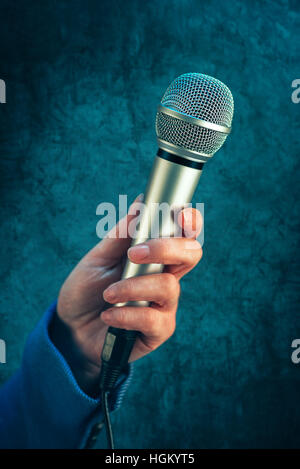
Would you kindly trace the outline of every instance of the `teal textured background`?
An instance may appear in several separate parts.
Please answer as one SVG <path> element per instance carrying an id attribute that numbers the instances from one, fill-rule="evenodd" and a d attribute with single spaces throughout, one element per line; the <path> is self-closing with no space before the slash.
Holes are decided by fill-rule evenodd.
<path id="1" fill-rule="evenodd" d="M 300 337 L 299 291 L 299 106 L 291 102 L 291 81 L 299 77 L 299 1 L 268 1 L 136 1 L 14 1 L 2 0 L 0 8 L 0 77 L 7 83 L 7 104 L 0 106 L 1 192 L 1 300 L 0 337 L 7 342 L 7 365 L 0 365 L 0 382 L 5 381 L 19 365 L 26 337 L 56 295 L 66 275 L 88 249 L 96 243 L 96 206 L 103 201 L 117 203 L 119 194 L 128 194 L 131 200 L 144 189 L 156 149 L 154 123 L 156 107 L 166 87 L 179 74 L 196 71 L 217 77 L 229 86 L 235 99 L 234 130 L 224 146 L 206 166 L 194 200 L 205 203 L 205 242 L 203 259 L 197 269 L 184 280 L 176 334 L 165 345 L 136 364 L 134 379 L 120 410 L 113 418 L 118 447 L 183 448 L 300 447 L 300 378 L 299 367 L 291 362 L 291 341 Z M 99 445 L 105 445 L 102 435 Z"/>

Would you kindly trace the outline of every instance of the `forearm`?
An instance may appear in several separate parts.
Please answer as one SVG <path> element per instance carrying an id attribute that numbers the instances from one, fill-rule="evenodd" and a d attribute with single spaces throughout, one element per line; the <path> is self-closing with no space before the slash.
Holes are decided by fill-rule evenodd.
<path id="1" fill-rule="evenodd" d="M 70 367 L 64 357 L 51 341 L 49 335 L 49 327 L 55 313 L 55 304 L 47 312 L 30 336 L 25 347 L 21 368 L 16 374 L 0 391 L 0 447 L 5 448 L 79 448 L 84 446 L 93 425 L 102 419 L 101 402 L 99 397 L 90 397 L 79 387 Z M 128 372 L 122 379 L 110 397 L 110 404 L 111 410 L 117 408 L 128 382 Z"/>

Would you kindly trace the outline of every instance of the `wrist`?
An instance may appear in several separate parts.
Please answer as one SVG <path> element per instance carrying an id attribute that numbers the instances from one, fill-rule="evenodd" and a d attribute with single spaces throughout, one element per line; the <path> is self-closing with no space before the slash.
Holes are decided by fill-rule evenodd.
<path id="1" fill-rule="evenodd" d="M 81 390 L 91 397 L 97 397 L 99 393 L 99 388 L 98 386 L 100 370 L 100 366 L 92 363 L 81 353 L 80 347 L 75 338 L 74 329 L 64 322 L 56 312 L 53 317 L 53 319 L 49 327 L 49 336 L 55 346 L 63 356 L 69 365 L 76 380 Z"/>

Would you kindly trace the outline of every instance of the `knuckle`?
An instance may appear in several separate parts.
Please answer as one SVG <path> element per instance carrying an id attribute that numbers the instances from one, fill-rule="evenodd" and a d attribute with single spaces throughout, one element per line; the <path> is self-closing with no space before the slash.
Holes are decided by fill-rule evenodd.
<path id="1" fill-rule="evenodd" d="M 193 265 L 195 265 L 201 260 L 202 256 L 202 248 L 200 244 L 197 240 L 194 240 L 193 243 L 192 248 L 189 255 L 190 257 L 190 263 Z"/>
<path id="2" fill-rule="evenodd" d="M 201 260 L 203 253 L 202 247 L 201 246 L 199 242 L 198 241 L 199 246 L 197 250 L 197 254 L 196 259 L 197 257 L 197 263 Z"/>
<path id="3" fill-rule="evenodd" d="M 170 320 L 168 325 L 167 332 L 167 339 L 169 339 L 174 333 L 176 329 L 176 322 L 174 318 L 171 322 Z"/>
<path id="4" fill-rule="evenodd" d="M 157 326 L 157 318 L 154 310 L 150 310 L 152 311 L 147 311 L 144 315 L 144 327 L 145 331 L 149 333 L 153 333 L 156 330 Z"/>
<path id="5" fill-rule="evenodd" d="M 164 275 L 164 278 L 163 287 L 168 296 L 179 296 L 179 294 L 180 288 L 179 283 L 173 274 L 167 273 L 162 275 Z"/>

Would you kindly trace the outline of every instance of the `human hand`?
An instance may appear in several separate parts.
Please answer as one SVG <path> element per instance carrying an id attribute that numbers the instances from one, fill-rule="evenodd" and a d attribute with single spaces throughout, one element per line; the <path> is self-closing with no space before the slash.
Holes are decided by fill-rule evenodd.
<path id="1" fill-rule="evenodd" d="M 200 213 L 194 209 L 188 208 L 179 213 L 178 222 L 182 228 L 185 236 L 181 238 L 169 238 L 153 239 L 129 249 L 132 239 L 119 237 L 119 233 L 124 233 L 134 216 L 128 215 L 117 224 L 111 233 L 86 254 L 66 279 L 60 290 L 57 307 L 57 314 L 51 328 L 51 337 L 68 362 L 80 387 L 90 395 L 96 394 L 101 364 L 101 353 L 108 326 L 131 330 L 141 331 L 130 355 L 130 361 L 134 361 L 154 350 L 169 338 L 174 333 L 176 322 L 176 313 L 180 291 L 179 280 L 198 264 L 202 254 L 201 246 L 195 238 L 201 230 L 202 220 Z M 139 264 L 157 263 L 165 265 L 163 272 L 158 274 L 152 274 L 120 280 L 126 255 L 133 262 Z M 113 304 L 139 300 L 151 302 L 148 307 L 125 306 L 121 307 L 112 306 L 107 309 L 108 303 Z M 194 237 L 189 236 L 192 231 Z"/>

